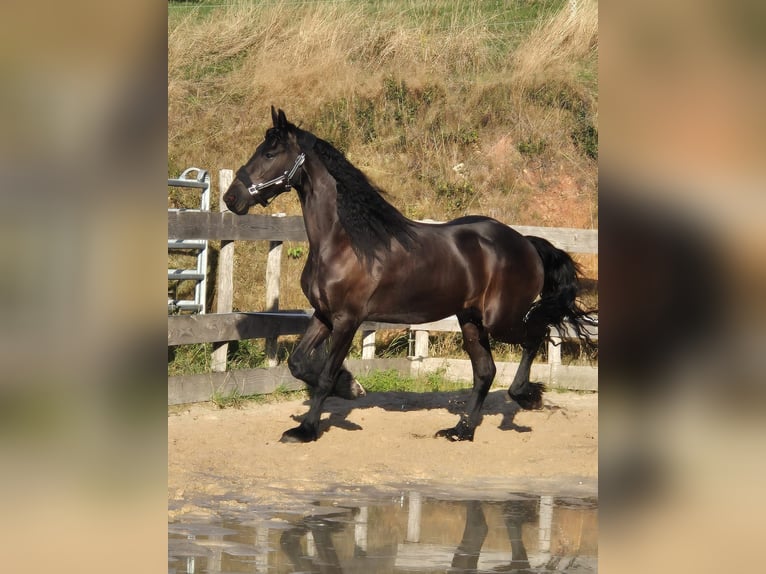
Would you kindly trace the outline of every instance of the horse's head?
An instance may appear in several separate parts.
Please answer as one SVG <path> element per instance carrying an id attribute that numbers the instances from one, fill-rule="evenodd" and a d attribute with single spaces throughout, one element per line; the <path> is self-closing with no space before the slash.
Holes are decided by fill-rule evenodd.
<path id="1" fill-rule="evenodd" d="M 273 126 L 267 130 L 264 141 L 258 146 L 250 160 L 237 171 L 236 177 L 222 198 L 230 210 L 239 215 L 247 213 L 248 209 L 257 203 L 266 206 L 274 198 L 280 194 L 290 190 L 293 185 L 300 181 L 302 168 L 305 158 L 305 151 L 311 148 L 315 140 L 314 136 L 290 123 L 281 109 L 277 111 L 271 106 Z"/>

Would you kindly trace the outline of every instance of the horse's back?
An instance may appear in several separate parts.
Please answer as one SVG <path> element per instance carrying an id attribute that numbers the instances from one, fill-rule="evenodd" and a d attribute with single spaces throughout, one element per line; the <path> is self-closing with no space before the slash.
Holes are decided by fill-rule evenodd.
<path id="1" fill-rule="evenodd" d="M 484 246 L 484 251 L 489 255 L 500 258 L 504 262 L 513 266 L 535 264 L 537 259 L 536 250 L 524 236 L 511 227 L 502 223 L 495 219 L 486 216 L 470 215 L 452 220 L 444 224 L 444 229 L 453 236 L 455 241 L 464 242 L 477 241 Z"/>

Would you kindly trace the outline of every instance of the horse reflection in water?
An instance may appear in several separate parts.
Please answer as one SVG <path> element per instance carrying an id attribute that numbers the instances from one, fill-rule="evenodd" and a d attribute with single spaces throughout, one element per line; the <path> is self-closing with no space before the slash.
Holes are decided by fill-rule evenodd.
<path id="1" fill-rule="evenodd" d="M 511 545 L 511 560 L 508 565 L 495 568 L 494 571 L 502 572 L 511 571 L 522 573 L 531 571 L 526 549 L 522 539 L 522 525 L 527 522 L 532 522 L 536 520 L 536 501 L 532 500 L 522 500 L 504 502 L 503 516 Z M 481 501 L 467 501 L 466 506 L 466 524 L 462 539 L 453 557 L 452 566 L 456 572 L 471 572 L 477 569 L 481 550 L 488 532 L 486 520 Z"/>
<path id="2" fill-rule="evenodd" d="M 453 441 L 472 441 L 481 417 L 481 407 L 497 372 L 490 348 L 490 338 L 522 346 L 522 358 L 508 394 L 524 409 L 542 408 L 542 387 L 529 381 L 530 367 L 551 326 L 571 326 L 582 341 L 588 343 L 588 313 L 577 305 L 579 270 L 570 256 L 540 237 L 525 236 L 491 218 L 471 215 L 442 224 L 427 224 L 410 220 L 388 203 L 369 179 L 329 143 L 287 121 L 284 111 L 272 109 L 273 126 L 245 165 L 241 167 L 223 199 L 230 211 L 243 216 L 255 203 L 265 206 L 278 195 L 295 187 L 300 201 L 310 249 L 301 279 L 301 288 L 314 309 L 308 329 L 287 362 L 292 374 L 312 389 L 309 411 L 298 426 L 283 432 L 282 442 L 308 442 L 318 439 L 323 401 L 331 394 L 353 399 L 365 392 L 343 364 L 357 330 L 365 320 L 405 324 L 427 323 L 456 314 L 463 336 L 463 345 L 471 361 L 474 377 L 473 390 L 456 426 L 436 433 Z M 319 351 L 327 339 L 331 341 L 326 355 Z"/>
<path id="3" fill-rule="evenodd" d="M 332 536 L 344 531 L 347 525 L 342 521 L 319 517 L 307 517 L 293 527 L 283 532 L 280 538 L 280 546 L 297 572 L 316 572 L 322 574 L 345 574 Z M 514 500 L 503 503 L 503 517 L 511 546 L 511 559 L 508 564 L 494 567 L 493 572 L 515 572 L 522 574 L 532 572 L 522 537 L 522 524 L 537 522 L 537 500 Z M 457 574 L 477 571 L 481 551 L 489 530 L 481 501 L 466 501 L 466 522 L 461 541 L 454 553 L 449 571 Z M 370 572 L 370 566 L 365 560 L 365 551 L 355 546 L 354 556 L 362 561 L 349 568 L 349 572 Z M 371 570 L 383 572 L 392 568 L 395 556 L 373 557 L 376 563 Z M 309 543 L 302 541 L 310 534 L 313 541 L 313 551 L 308 551 Z"/>
<path id="4" fill-rule="evenodd" d="M 296 526 L 283 532 L 280 538 L 280 546 L 282 550 L 288 557 L 296 571 L 305 572 L 318 572 L 322 574 L 343 574 L 339 557 L 332 539 L 332 535 L 343 530 L 345 525 L 340 522 L 319 518 L 306 518 Z M 304 552 L 301 541 L 310 532 L 316 551 L 316 556 L 311 556 L 308 552 Z"/>

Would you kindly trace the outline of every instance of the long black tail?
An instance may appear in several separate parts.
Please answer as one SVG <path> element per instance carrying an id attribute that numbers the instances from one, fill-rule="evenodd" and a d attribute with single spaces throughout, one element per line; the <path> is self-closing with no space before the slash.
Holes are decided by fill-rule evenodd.
<path id="1" fill-rule="evenodd" d="M 597 310 L 585 310 L 576 302 L 580 287 L 581 269 L 568 253 L 555 247 L 548 240 L 534 236 L 526 236 L 536 249 L 543 262 L 544 270 L 544 284 L 540 299 L 533 308 L 536 315 L 545 321 L 547 325 L 556 327 L 560 331 L 566 331 L 567 326 L 571 327 L 589 355 L 596 349 L 587 327 L 596 324 L 592 316 Z"/>

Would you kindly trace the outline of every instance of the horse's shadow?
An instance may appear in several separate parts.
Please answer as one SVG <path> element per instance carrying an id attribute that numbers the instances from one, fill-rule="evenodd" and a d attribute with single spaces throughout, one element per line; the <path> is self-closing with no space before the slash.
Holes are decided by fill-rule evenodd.
<path id="1" fill-rule="evenodd" d="M 336 397 L 329 397 L 325 403 L 325 412 L 329 412 L 330 416 L 321 420 L 318 431 L 322 434 L 334 427 L 349 431 L 363 430 L 360 425 L 347 419 L 352 411 L 373 408 L 381 408 L 387 411 L 410 412 L 433 410 L 445 410 L 451 414 L 459 416 L 465 412 L 465 405 L 470 395 L 470 389 L 442 392 L 418 392 L 396 391 L 369 392 L 365 395 L 354 400 L 347 400 Z M 489 392 L 482 407 L 482 420 L 485 415 L 503 415 L 498 429 L 506 431 L 513 431 L 521 433 L 532 432 L 532 427 L 517 424 L 514 420 L 518 412 L 522 410 L 517 403 L 508 398 L 507 389 L 499 389 Z M 299 422 L 305 415 L 294 415 L 293 419 Z M 433 434 L 440 429 L 432 429 Z"/>

